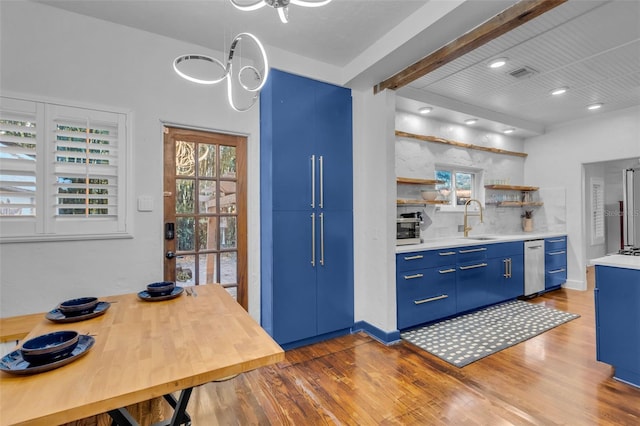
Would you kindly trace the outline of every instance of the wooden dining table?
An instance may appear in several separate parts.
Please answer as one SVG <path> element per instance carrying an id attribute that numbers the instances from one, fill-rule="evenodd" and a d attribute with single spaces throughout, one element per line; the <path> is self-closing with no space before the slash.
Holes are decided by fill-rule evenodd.
<path id="1" fill-rule="evenodd" d="M 85 355 L 57 369 L 30 375 L 17 375 L 0 371 L 0 425 L 56 425 L 108 412 L 117 424 L 136 424 L 123 407 L 160 397 L 172 399 L 176 409 L 167 424 L 181 424 L 188 418 L 184 411 L 193 387 L 284 360 L 284 351 L 218 283 L 196 286 L 196 293 L 184 292 L 174 299 L 150 302 L 143 300 L 135 293 L 99 298 L 111 304 L 103 315 L 82 321 L 69 323 L 57 323 L 44 318 L 25 339 L 55 331 L 72 330 L 93 336 L 95 343 Z M 180 398 L 171 397 L 180 391 Z"/>

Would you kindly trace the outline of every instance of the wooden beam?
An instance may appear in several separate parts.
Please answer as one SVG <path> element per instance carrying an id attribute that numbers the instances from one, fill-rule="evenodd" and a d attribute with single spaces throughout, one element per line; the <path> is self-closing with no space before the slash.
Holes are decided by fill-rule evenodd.
<path id="1" fill-rule="evenodd" d="M 527 157 L 528 154 L 520 152 L 505 150 L 497 148 L 488 147 L 449 140 L 448 139 L 432 136 L 420 135 L 396 130 L 395 133 L 396 136 L 415 139 L 423 141 L 450 145 L 462 148 L 471 149 L 495 153 L 498 154 L 510 155 L 520 157 Z"/>
<path id="2" fill-rule="evenodd" d="M 374 94 L 386 89 L 396 90 L 477 48 L 508 32 L 567 1 L 568 0 L 522 0 L 475 28 L 420 60 L 402 71 L 374 86 Z"/>

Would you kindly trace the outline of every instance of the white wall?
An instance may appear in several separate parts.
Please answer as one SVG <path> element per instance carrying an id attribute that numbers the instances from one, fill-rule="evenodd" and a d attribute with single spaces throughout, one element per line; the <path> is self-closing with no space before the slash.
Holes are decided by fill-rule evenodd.
<path id="1" fill-rule="evenodd" d="M 395 172 L 398 177 L 433 179 L 436 164 L 471 168 L 482 172 L 485 182 L 492 180 L 508 180 L 513 185 L 528 185 L 537 186 L 536 182 L 524 182 L 524 168 L 525 158 L 521 157 L 426 142 L 411 138 L 397 137 L 395 144 Z M 481 130 L 402 111 L 397 111 L 396 116 L 396 130 L 426 136 L 434 136 L 465 143 L 517 152 L 524 152 L 523 139 Z M 425 239 L 448 237 L 458 237 L 462 235 L 457 226 L 463 224 L 463 213 L 444 212 L 434 205 L 425 206 L 398 206 L 398 214 L 410 211 L 419 211 L 423 213 L 424 223 L 421 227 L 421 236 Z M 516 234 L 522 232 L 520 208 L 485 205 L 484 224 L 475 218 L 470 219 L 470 224 L 473 228 L 470 234 Z M 420 199 L 420 186 L 412 185 L 398 185 L 398 198 Z M 536 232 L 547 231 L 542 220 L 537 220 Z M 483 196 L 482 190 L 476 197 L 482 200 Z M 534 212 L 537 219 L 539 209 Z M 495 194 L 488 190 L 486 194 Z"/>
<path id="2" fill-rule="evenodd" d="M 568 276 L 567 287 L 586 290 L 585 271 L 587 263 L 586 245 L 587 239 L 584 206 L 585 182 L 582 164 L 636 157 L 640 156 L 640 107 L 633 108 L 608 113 L 604 111 L 595 113 L 593 118 L 572 122 L 550 129 L 548 133 L 525 141 L 526 150 L 529 155 L 525 166 L 524 181 L 537 182 L 542 187 L 552 187 L 561 186 L 566 188 L 567 207 L 568 257 Z"/>
<path id="3" fill-rule="evenodd" d="M 131 203 L 143 194 L 154 197 L 153 212 L 133 212 L 134 239 L 120 240 L 0 244 L 0 317 L 51 310 L 60 301 L 73 297 L 89 295 L 101 296 L 141 290 L 147 283 L 162 279 L 163 270 L 162 201 L 163 164 L 162 151 L 162 121 L 248 136 L 249 311 L 254 318 L 259 318 L 260 284 L 259 250 L 259 109 L 257 105 L 247 113 L 235 113 L 227 104 L 224 83 L 211 87 L 189 83 L 174 73 L 171 63 L 179 54 L 199 52 L 222 58 L 221 53 L 141 31 L 30 2 L 1 1 L 0 6 L 0 61 L 2 68 L 0 83 L 2 94 L 21 94 L 76 103 L 110 106 L 133 112 L 133 146 L 134 158 Z M 287 69 L 287 65 L 271 61 L 272 66 Z M 296 62 L 299 71 L 305 64 Z M 315 77 L 321 78 L 315 66 Z"/>
<path id="4" fill-rule="evenodd" d="M 365 321 L 383 331 L 394 331 L 396 327 L 395 268 L 395 205 L 389 201 L 395 198 L 394 141 L 395 92 L 386 90 L 374 96 L 371 90 L 357 91 L 353 90 L 354 151 L 354 297 L 355 301 L 354 316 L 356 321 Z"/>

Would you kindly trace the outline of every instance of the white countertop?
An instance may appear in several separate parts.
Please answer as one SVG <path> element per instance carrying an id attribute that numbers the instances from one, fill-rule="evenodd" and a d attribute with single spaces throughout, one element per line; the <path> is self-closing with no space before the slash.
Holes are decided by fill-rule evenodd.
<path id="1" fill-rule="evenodd" d="M 609 266 L 614 267 L 629 269 L 635 269 L 640 270 L 640 256 L 620 255 L 610 255 L 590 260 L 590 264 L 593 265 Z"/>
<path id="2" fill-rule="evenodd" d="M 418 251 L 438 249 L 452 247 L 457 247 L 479 245 L 517 241 L 524 241 L 556 237 L 565 237 L 567 233 L 519 233 L 521 234 L 499 235 L 471 235 L 468 237 L 450 237 L 426 240 L 422 243 L 396 246 L 396 253 L 404 253 Z"/>

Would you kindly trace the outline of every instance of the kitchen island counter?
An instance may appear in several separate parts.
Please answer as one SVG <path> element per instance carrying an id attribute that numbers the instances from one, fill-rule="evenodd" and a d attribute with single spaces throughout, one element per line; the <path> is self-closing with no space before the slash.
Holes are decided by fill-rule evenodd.
<path id="1" fill-rule="evenodd" d="M 591 265 L 599 266 L 608 266 L 620 268 L 640 270 L 640 256 L 618 255 L 610 255 L 599 258 L 593 259 L 590 262 Z M 640 284 L 640 281 L 637 283 Z"/>

